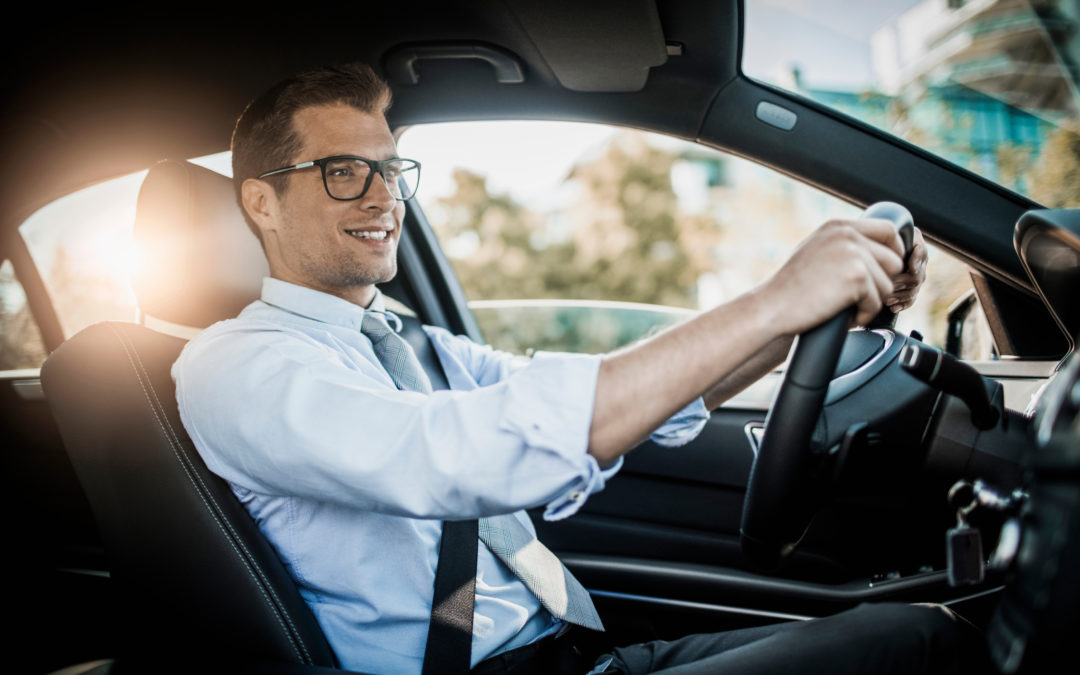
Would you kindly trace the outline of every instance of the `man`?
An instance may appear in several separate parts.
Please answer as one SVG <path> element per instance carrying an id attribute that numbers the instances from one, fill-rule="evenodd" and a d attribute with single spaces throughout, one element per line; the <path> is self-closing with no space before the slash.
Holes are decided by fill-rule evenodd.
<path id="1" fill-rule="evenodd" d="M 553 602 L 499 546 L 493 523 L 535 536 L 524 508 L 546 505 L 545 518 L 568 517 L 621 466 L 621 457 L 650 435 L 663 444 L 678 445 L 697 434 L 711 409 L 783 360 L 794 336 L 854 304 L 858 323 L 871 319 L 884 303 L 898 311 L 911 303 L 923 278 L 927 252 L 919 236 L 909 273 L 902 273 L 899 241 L 889 223 L 873 220 L 829 223 L 808 238 L 779 272 L 752 292 L 640 344 L 603 357 L 542 354 L 528 361 L 491 351 L 439 329 L 426 327 L 452 391 L 432 391 L 407 354 L 380 351 L 395 340 L 377 285 L 396 275 L 396 251 L 413 164 L 400 158 L 384 117 L 390 90 L 366 65 L 321 69 L 283 82 L 250 104 L 233 133 L 233 167 L 238 199 L 271 264 L 261 300 L 192 340 L 174 367 L 181 417 L 208 468 L 225 478 L 279 553 L 318 620 L 343 667 L 378 673 L 421 672 L 443 522 L 480 518 L 471 659 L 484 672 L 537 667 L 528 660 L 564 646 L 567 621 L 598 628 L 588 595 L 567 590 Z M 822 621 L 627 647 L 597 661 L 610 672 L 645 672 L 682 663 L 702 669 L 769 668 L 780 650 L 796 664 L 831 663 L 834 671 L 884 662 L 921 671 L 951 655 L 950 620 L 940 608 L 868 607 Z"/>

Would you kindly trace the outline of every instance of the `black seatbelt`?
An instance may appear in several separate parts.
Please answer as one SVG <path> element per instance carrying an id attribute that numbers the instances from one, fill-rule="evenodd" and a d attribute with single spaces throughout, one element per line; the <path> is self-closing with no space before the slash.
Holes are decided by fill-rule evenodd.
<path id="1" fill-rule="evenodd" d="M 433 603 L 423 663 L 422 675 L 465 675 L 470 671 L 478 543 L 478 520 L 444 521 L 434 585 Z M 417 318 L 399 314 L 402 323 L 401 336 L 409 343 L 429 378 L 434 390 L 449 389 L 449 384 L 434 347 Z"/>
<path id="2" fill-rule="evenodd" d="M 435 578 L 433 604 L 423 666 L 423 675 L 466 675 L 470 669 L 478 542 L 478 521 L 474 519 L 465 521 L 444 521 L 437 569 Z"/>

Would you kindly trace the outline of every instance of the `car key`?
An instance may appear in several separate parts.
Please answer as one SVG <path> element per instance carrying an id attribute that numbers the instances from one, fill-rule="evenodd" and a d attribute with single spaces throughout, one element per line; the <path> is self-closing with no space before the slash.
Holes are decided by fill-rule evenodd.
<path id="1" fill-rule="evenodd" d="M 985 563 L 980 530 L 966 525 L 959 525 L 947 531 L 947 553 L 948 579 L 950 586 L 954 587 L 981 583 L 984 579 Z"/>
<path id="2" fill-rule="evenodd" d="M 959 481 L 950 491 L 949 498 L 952 503 L 957 504 L 957 525 L 947 531 L 946 535 L 948 580 L 951 587 L 981 583 L 984 579 L 986 563 L 983 553 L 981 534 L 978 529 L 970 526 L 966 521 L 966 516 L 979 504 L 971 485 L 965 481 Z"/>

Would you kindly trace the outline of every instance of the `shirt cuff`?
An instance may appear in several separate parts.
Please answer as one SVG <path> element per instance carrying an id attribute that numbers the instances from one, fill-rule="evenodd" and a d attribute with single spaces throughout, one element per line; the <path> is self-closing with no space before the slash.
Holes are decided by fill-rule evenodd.
<path id="1" fill-rule="evenodd" d="M 700 396 L 674 415 L 650 436 L 650 440 L 661 446 L 668 447 L 675 447 L 684 445 L 698 436 L 710 418 L 710 412 L 706 407 L 702 398 Z"/>
<path id="2" fill-rule="evenodd" d="M 607 479 L 621 468 L 621 460 L 605 470 L 601 470 L 595 458 L 587 452 L 601 356 L 584 354 L 559 354 L 539 352 L 532 359 L 528 366 L 509 378 L 508 398 L 500 426 L 523 440 L 528 452 L 545 452 L 564 467 L 566 477 L 563 486 L 547 505 L 544 514 L 545 520 L 558 520 L 568 517 L 579 510 L 589 495 L 602 489 Z"/>
<path id="3" fill-rule="evenodd" d="M 588 478 L 575 485 L 569 490 L 547 504 L 543 514 L 544 521 L 556 521 L 564 519 L 576 513 L 584 504 L 588 496 L 603 489 L 607 480 L 620 470 L 623 464 L 623 458 L 619 457 L 615 463 L 606 469 L 600 469 L 598 463 L 591 455 L 587 455 L 587 460 L 592 465 Z"/>

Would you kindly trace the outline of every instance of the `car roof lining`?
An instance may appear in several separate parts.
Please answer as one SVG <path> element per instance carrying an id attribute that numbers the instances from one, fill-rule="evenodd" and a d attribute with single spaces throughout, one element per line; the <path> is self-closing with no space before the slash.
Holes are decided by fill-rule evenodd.
<path id="1" fill-rule="evenodd" d="M 325 63 L 361 59 L 386 72 L 386 57 L 403 44 L 454 41 L 499 47 L 520 59 L 526 80 L 520 84 L 498 84 L 488 64 L 470 60 L 425 61 L 420 66 L 424 76 L 419 85 L 394 84 L 395 102 L 390 112 L 391 125 L 480 118 L 606 119 L 692 138 L 716 87 L 737 74 L 738 3 L 661 3 L 613 0 L 590 5 L 590 17 L 578 39 L 554 37 L 556 17 L 527 9 L 530 3 L 517 0 L 464 0 L 456 2 L 420 3 L 404 22 L 398 6 L 353 7 L 354 16 L 331 22 L 307 10 L 287 10 L 255 21 L 249 14 L 221 12 L 216 21 L 207 21 L 204 13 L 180 13 L 163 22 L 132 7 L 102 7 L 91 32 L 82 24 L 55 21 L 45 7 L 33 8 L 20 29 L 26 39 L 3 45 L 6 94 L 0 104 L 0 207 L 10 218 L 89 184 L 142 169 L 163 158 L 184 159 L 226 150 L 237 114 L 252 97 L 280 78 Z M 629 47 L 615 49 L 634 17 L 656 15 Z M 26 168 L 28 159 L 50 165 L 48 182 Z M 617 5 L 625 21 L 601 21 L 603 5 Z M 665 41 L 688 45 L 681 56 L 667 57 Z M 612 78 L 619 92 L 598 92 L 599 82 Z M 30 66 L 24 50 L 27 43 L 49 45 L 35 50 Z M 566 13 L 575 4 L 559 0 L 552 7 Z M 711 35 L 716 26 L 725 26 L 724 35 Z M 615 62 L 627 61 L 624 74 Z"/>
<path id="2" fill-rule="evenodd" d="M 666 41 L 654 0 L 618 0 L 614 2 L 581 2 L 577 0 L 549 0 L 542 4 L 525 0 L 504 0 L 506 4 L 521 23 L 522 28 L 539 51 L 561 85 L 573 91 L 633 92 L 643 89 L 651 68 L 662 65 L 667 61 Z"/>
<path id="3" fill-rule="evenodd" d="M 35 51 L 33 68 L 26 69 L 13 42 L 4 61 L 9 94 L 0 103 L 0 207 L 7 235 L 35 209 L 63 195 L 106 179 L 143 169 L 163 158 L 191 158 L 226 150 L 237 112 L 255 95 L 280 77 L 327 62 L 364 59 L 385 74 L 388 59 L 405 44 L 483 44 L 505 51 L 518 61 L 525 77 L 521 84 L 499 84 L 489 63 L 475 59 L 424 60 L 420 63 L 421 81 L 416 85 L 393 82 L 394 103 L 387 116 L 393 128 L 432 122 L 492 119 L 534 119 L 600 122 L 638 128 L 697 141 L 759 161 L 796 177 L 820 175 L 821 149 L 837 147 L 806 132 L 806 146 L 765 131 L 745 105 L 770 96 L 770 89 L 740 76 L 741 3 L 638 1 L 629 4 L 628 16 L 656 12 L 661 34 L 654 22 L 633 41 L 634 71 L 642 70 L 666 43 L 679 45 L 678 55 L 663 55 L 664 63 L 647 67 L 644 85 L 633 91 L 580 91 L 564 86 L 564 80 L 587 84 L 593 76 L 609 77 L 610 59 L 585 57 L 617 42 L 625 22 L 588 21 L 578 50 L 549 36 L 558 21 L 536 16 L 527 0 L 463 0 L 420 4 L 405 23 L 397 7 L 350 8 L 356 16 L 331 23 L 295 9 L 253 22 L 247 16 L 222 14 L 220 21 L 206 22 L 204 14 L 179 15 L 164 23 L 125 9 L 104 8 L 92 33 L 74 24 L 48 24 L 43 8 L 24 25 L 47 34 L 49 48 Z M 967 258 L 1004 271 L 1009 281 L 1028 286 L 1008 246 L 996 248 L 990 237 L 978 234 Z M 880 177 L 830 173 L 826 190 L 855 201 L 887 186 Z M 927 232 L 946 234 L 966 217 L 960 214 L 933 214 Z M 819 113 L 804 116 L 803 132 L 820 129 Z M 1005 212 L 1021 211 L 1029 205 L 1002 196 Z M 569 50 L 579 57 L 562 62 L 553 55 Z M 48 165 L 48 180 L 27 167 Z M 565 11 L 574 3 L 557 0 L 552 12 Z M 968 178 L 973 196 L 987 187 Z M 191 35 L 199 35 L 200 49 L 191 49 Z M 865 141 L 865 135 L 845 151 L 852 153 Z M 1011 225 L 998 211 L 996 220 Z"/>

